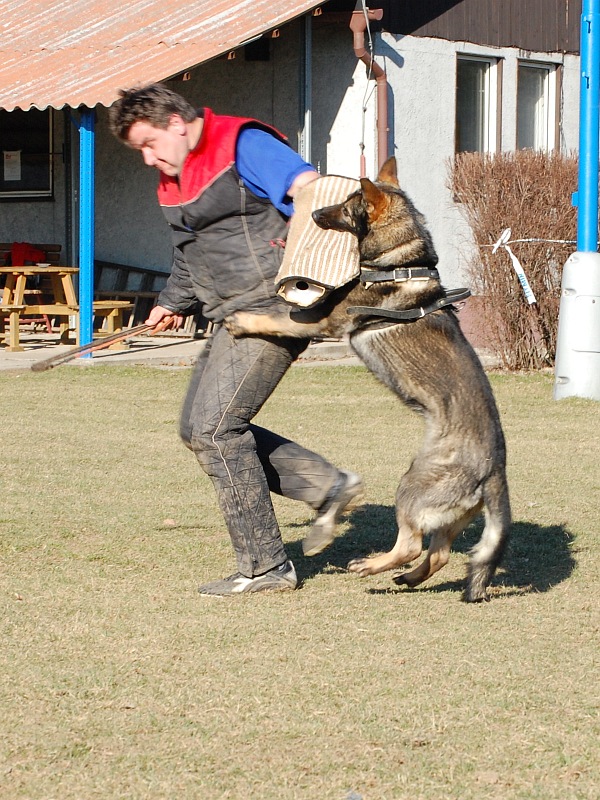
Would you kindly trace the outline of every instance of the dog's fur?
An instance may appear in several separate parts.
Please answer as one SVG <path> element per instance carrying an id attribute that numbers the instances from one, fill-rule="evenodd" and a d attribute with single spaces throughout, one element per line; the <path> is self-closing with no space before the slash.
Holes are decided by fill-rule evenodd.
<path id="1" fill-rule="evenodd" d="M 444 289 L 435 277 L 398 282 L 388 281 L 364 285 L 357 280 L 333 292 L 321 305 L 308 310 L 263 314 L 237 312 L 225 322 L 232 335 L 264 335 L 308 338 L 349 334 L 351 345 L 368 368 L 409 406 L 424 416 L 426 427 L 422 445 L 396 492 L 397 542 L 389 553 L 350 561 L 349 569 L 362 577 L 409 564 L 421 554 L 423 535 L 431 534 L 428 553 L 420 565 L 393 578 L 396 584 L 419 585 L 447 563 L 454 538 L 482 511 L 486 514 L 483 535 L 471 552 L 465 599 L 472 602 L 488 599 L 486 589 L 502 556 L 510 525 L 510 506 L 505 470 L 505 444 L 497 409 L 487 377 L 475 352 L 462 334 L 453 309 L 449 306 L 410 322 L 390 323 L 367 313 L 347 315 L 346 308 L 357 305 L 399 310 L 417 308 L 443 297 Z M 362 178 L 361 188 L 343 203 L 313 212 L 313 218 L 323 228 L 353 232 L 358 238 L 361 262 L 381 271 L 416 264 L 434 267 L 438 260 L 423 219 L 398 185 L 395 158 L 386 161 L 375 183 Z"/>

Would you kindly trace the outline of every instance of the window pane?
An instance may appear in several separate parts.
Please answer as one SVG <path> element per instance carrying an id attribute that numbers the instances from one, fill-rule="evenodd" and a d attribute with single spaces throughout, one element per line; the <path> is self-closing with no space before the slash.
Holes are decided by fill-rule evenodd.
<path id="1" fill-rule="evenodd" d="M 537 150 L 548 150 L 548 112 L 546 99 L 547 93 L 547 82 L 549 73 L 547 69 L 527 66 L 519 66 L 518 74 L 517 119 L 517 149 L 531 148 Z"/>
<path id="2" fill-rule="evenodd" d="M 488 111 L 487 107 L 489 100 L 487 91 L 489 63 L 472 60 L 459 60 L 457 64 L 456 126 L 457 152 L 485 152 L 487 142 L 486 129 L 488 122 Z"/>
<path id="3" fill-rule="evenodd" d="M 51 127 L 51 112 L 47 109 L 42 111 L 35 109 L 27 111 L 16 109 L 11 112 L 0 110 L 0 157 L 2 161 L 0 172 L 0 198 L 19 197 L 52 196 Z"/>

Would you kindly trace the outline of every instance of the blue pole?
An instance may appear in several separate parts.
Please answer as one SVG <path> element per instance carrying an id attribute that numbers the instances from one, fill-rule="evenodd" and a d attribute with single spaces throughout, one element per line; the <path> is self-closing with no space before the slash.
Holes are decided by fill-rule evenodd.
<path id="1" fill-rule="evenodd" d="M 596 252 L 598 248 L 598 194 L 600 99 L 600 0 L 583 0 L 581 24 L 580 60 L 581 64 L 579 161 L 577 251 L 582 252 Z"/>
<path id="2" fill-rule="evenodd" d="M 579 171 L 578 182 L 577 252 L 570 256 L 563 268 L 556 354 L 554 396 L 556 400 L 576 396 L 600 400 L 600 254 L 598 250 L 598 209 L 600 68 L 600 0 L 583 0 L 581 23 L 580 66 L 581 70 L 580 99 Z"/>
<path id="3" fill-rule="evenodd" d="M 93 294 L 94 272 L 94 170 L 94 136 L 95 112 L 91 109 L 82 109 L 79 128 L 80 136 L 80 198 L 79 251 L 79 328 L 80 344 L 89 344 L 93 338 Z"/>

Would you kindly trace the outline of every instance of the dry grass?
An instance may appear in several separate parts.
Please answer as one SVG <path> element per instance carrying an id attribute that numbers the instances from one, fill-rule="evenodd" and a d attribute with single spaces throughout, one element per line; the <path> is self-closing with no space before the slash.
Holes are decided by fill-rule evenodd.
<path id="1" fill-rule="evenodd" d="M 65 367 L 46 374 L 0 375 L 4 466 L 1 507 L 0 798 L 36 800 L 199 798 L 206 800 L 344 800 L 597 799 L 600 782 L 600 733 L 597 680 L 599 654 L 598 481 L 599 404 L 584 400 L 552 401 L 549 374 L 492 376 L 507 435 L 515 525 L 512 545 L 493 587 L 494 601 L 481 607 L 460 602 L 466 555 L 480 529 L 477 525 L 462 535 L 448 567 L 420 590 L 398 590 L 386 574 L 361 581 L 343 570 L 350 556 L 389 547 L 394 537 L 392 494 L 420 438 L 420 423 L 361 367 L 293 368 L 263 413 L 262 421 L 318 450 L 340 465 L 361 471 L 368 482 L 367 505 L 348 520 L 335 544 L 318 558 L 303 559 L 300 544 L 309 516 L 298 504 L 276 498 L 285 540 L 303 583 L 300 592 L 225 601 L 198 597 L 196 584 L 232 571 L 232 554 L 210 486 L 176 436 L 176 420 L 188 370 Z"/>

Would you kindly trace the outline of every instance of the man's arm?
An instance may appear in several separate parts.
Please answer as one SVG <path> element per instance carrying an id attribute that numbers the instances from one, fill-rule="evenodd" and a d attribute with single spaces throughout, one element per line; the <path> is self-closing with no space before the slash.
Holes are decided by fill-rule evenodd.
<path id="1" fill-rule="evenodd" d="M 174 316 L 174 327 L 179 328 L 183 323 L 184 316 L 190 313 L 198 303 L 198 299 L 192 285 L 186 261 L 179 248 L 174 247 L 173 266 L 165 287 L 160 293 L 156 305 L 149 314 L 146 324 L 156 325 L 166 316 Z"/>
<path id="2" fill-rule="evenodd" d="M 248 127 L 243 129 L 238 138 L 236 154 L 236 167 L 244 184 L 259 197 L 268 198 L 275 207 L 289 218 L 293 213 L 293 198 L 302 187 L 319 176 L 313 166 L 307 162 L 287 144 L 270 133 L 259 128 Z"/>

